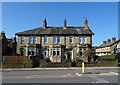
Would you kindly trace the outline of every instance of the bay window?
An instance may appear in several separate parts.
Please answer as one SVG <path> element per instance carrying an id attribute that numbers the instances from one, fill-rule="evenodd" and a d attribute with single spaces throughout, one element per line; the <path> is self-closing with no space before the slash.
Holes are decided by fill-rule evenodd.
<path id="1" fill-rule="evenodd" d="M 53 56 L 60 56 L 60 51 L 61 53 L 60 48 L 54 48 L 53 51 Z"/>
<path id="2" fill-rule="evenodd" d="M 35 48 L 28 48 L 28 55 L 35 55 Z"/>

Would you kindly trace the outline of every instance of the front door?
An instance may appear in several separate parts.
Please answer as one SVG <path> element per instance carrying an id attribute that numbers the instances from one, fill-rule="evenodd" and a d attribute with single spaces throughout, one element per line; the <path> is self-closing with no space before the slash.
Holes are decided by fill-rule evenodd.
<path id="1" fill-rule="evenodd" d="M 46 53 L 48 53 L 47 48 L 44 48 L 44 59 L 47 59 L 48 58 L 48 54 Z"/>

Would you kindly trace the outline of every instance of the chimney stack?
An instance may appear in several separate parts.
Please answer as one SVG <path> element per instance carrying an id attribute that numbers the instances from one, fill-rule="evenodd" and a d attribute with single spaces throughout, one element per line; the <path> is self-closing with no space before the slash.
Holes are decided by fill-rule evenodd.
<path id="1" fill-rule="evenodd" d="M 5 33 L 3 30 L 0 34 L 0 35 L 2 38 L 6 38 Z"/>
<path id="2" fill-rule="evenodd" d="M 87 18 L 85 18 L 84 25 L 84 27 L 88 27 L 88 22 Z"/>
<path id="3" fill-rule="evenodd" d="M 67 21 L 68 20 L 64 19 L 64 27 L 68 26 L 67 25 Z"/>
<path id="4" fill-rule="evenodd" d="M 104 46 L 106 43 L 107 45 L 107 41 L 103 41 Z"/>
<path id="5" fill-rule="evenodd" d="M 45 18 L 43 22 L 43 27 L 46 28 L 47 26 L 47 22 Z"/>
<path id="6" fill-rule="evenodd" d="M 111 42 L 110 38 L 109 40 L 108 38 L 107 43 L 110 44 Z"/>
<path id="7" fill-rule="evenodd" d="M 114 36 L 112 39 L 112 42 L 115 42 L 116 40 L 116 38 Z"/>

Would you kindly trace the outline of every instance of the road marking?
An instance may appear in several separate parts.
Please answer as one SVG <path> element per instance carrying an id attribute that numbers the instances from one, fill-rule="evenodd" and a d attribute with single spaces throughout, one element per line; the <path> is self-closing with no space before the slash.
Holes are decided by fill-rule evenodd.
<path id="1" fill-rule="evenodd" d="M 90 75 L 88 76 L 96 80 L 96 82 L 91 82 L 94 83 L 110 83 L 110 82 L 104 79 L 98 77 L 92 74 L 93 75 Z"/>
<path id="2" fill-rule="evenodd" d="M 31 78 L 29 77 L 23 77 L 26 78 Z"/>
<path id="3" fill-rule="evenodd" d="M 61 76 L 62 77 L 75 77 L 71 74 L 69 74 Z"/>
<path id="4" fill-rule="evenodd" d="M 82 76 L 82 74 L 76 73 L 74 73 L 78 76 Z"/>
<path id="5" fill-rule="evenodd" d="M 118 73 L 114 72 L 108 72 L 115 75 L 118 75 Z"/>

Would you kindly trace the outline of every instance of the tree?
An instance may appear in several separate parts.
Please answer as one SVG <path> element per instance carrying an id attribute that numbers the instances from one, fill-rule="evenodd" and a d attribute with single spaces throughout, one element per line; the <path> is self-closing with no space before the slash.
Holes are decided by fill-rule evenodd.
<path id="1" fill-rule="evenodd" d="M 67 50 L 64 54 L 66 58 L 66 59 L 70 56 L 70 52 L 68 51 Z"/>
<path id="2" fill-rule="evenodd" d="M 86 58 L 89 63 L 90 63 L 93 55 L 92 48 L 89 48 L 83 51 L 84 58 L 85 57 Z"/>

